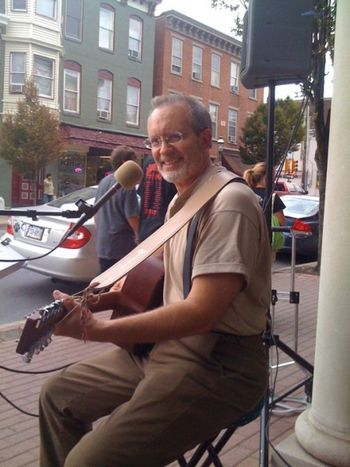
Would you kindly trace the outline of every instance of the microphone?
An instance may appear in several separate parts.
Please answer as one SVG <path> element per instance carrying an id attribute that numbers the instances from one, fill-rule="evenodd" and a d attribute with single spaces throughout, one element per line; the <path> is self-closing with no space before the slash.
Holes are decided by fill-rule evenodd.
<path id="1" fill-rule="evenodd" d="M 114 172 L 114 176 L 117 182 L 88 210 L 88 212 L 84 213 L 78 221 L 64 236 L 61 243 L 74 233 L 88 220 L 93 217 L 100 208 L 103 205 L 121 188 L 128 190 L 130 190 L 136 186 L 141 180 L 143 176 L 143 172 L 140 166 L 135 162 L 130 160 L 125 162 Z"/>

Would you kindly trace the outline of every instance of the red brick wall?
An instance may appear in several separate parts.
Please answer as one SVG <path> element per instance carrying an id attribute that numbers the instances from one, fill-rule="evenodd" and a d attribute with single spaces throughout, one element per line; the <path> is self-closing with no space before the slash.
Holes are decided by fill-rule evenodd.
<path id="1" fill-rule="evenodd" d="M 230 67 L 231 61 L 239 62 L 239 58 L 235 57 L 230 53 L 206 44 L 178 32 L 172 31 L 167 27 L 165 17 L 159 17 L 156 21 L 156 33 L 154 79 L 153 95 L 165 94 L 174 91 L 200 98 L 207 108 L 210 102 L 219 105 L 218 122 L 218 136 L 223 136 L 225 141 L 225 152 L 238 152 L 241 130 L 247 116 L 255 110 L 259 104 L 263 102 L 263 89 L 257 89 L 257 99 L 248 98 L 248 92 L 240 82 L 238 94 L 230 93 Z M 172 39 L 173 35 L 183 41 L 183 51 L 182 76 L 170 72 Z M 202 47 L 203 51 L 202 73 L 203 71 L 202 83 L 192 79 L 192 48 L 194 44 Z M 236 145 L 227 142 L 228 120 L 228 108 L 232 108 L 238 111 L 237 132 Z M 211 53 L 218 53 L 221 57 L 220 82 L 220 89 L 210 85 L 211 65 Z M 218 150 L 215 146 L 212 153 Z"/>

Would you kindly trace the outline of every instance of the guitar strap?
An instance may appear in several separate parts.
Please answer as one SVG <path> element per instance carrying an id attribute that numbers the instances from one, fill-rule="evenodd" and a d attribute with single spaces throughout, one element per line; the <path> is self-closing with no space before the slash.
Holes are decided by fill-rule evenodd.
<path id="1" fill-rule="evenodd" d="M 197 229 L 198 224 L 202 214 L 211 200 L 209 200 L 199 209 L 191 221 L 188 233 L 185 254 L 184 258 L 183 275 L 183 294 L 185 299 L 190 292 L 191 286 L 192 264 L 194 249 L 194 242 L 195 236 Z M 228 183 L 233 182 L 239 182 L 247 185 L 246 181 L 240 177 L 236 177 L 231 179 Z"/>
<path id="2" fill-rule="evenodd" d="M 221 171 L 212 175 L 198 187 L 198 189 L 191 195 L 182 208 L 156 231 L 110 268 L 99 275 L 92 280 L 90 284 L 94 284 L 94 289 L 99 290 L 107 288 L 126 275 L 126 274 L 156 251 L 182 228 L 187 223 L 191 220 L 198 210 L 210 200 L 228 183 L 238 176 L 228 171 Z"/>

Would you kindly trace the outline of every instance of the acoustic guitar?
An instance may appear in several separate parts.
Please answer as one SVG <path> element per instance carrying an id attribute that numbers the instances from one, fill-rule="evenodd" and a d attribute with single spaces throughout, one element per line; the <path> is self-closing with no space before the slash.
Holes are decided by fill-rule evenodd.
<path id="1" fill-rule="evenodd" d="M 156 256 L 150 256 L 129 272 L 121 290 L 117 291 L 100 293 L 92 297 L 88 307 L 93 312 L 113 309 L 111 319 L 115 319 L 133 314 L 142 313 L 162 305 L 162 299 L 164 272 L 162 259 Z M 67 313 L 61 300 L 57 300 L 40 309 L 34 311 L 28 315 L 15 352 L 22 355 L 25 362 L 29 363 L 32 359 L 34 354 L 38 354 L 50 344 L 56 324 L 60 322 Z M 138 355 L 145 355 L 153 344 L 134 344 L 129 350 Z"/>

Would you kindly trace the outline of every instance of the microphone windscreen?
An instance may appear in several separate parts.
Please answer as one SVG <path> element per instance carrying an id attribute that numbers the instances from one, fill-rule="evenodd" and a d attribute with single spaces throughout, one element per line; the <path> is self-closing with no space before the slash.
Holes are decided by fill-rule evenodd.
<path id="1" fill-rule="evenodd" d="M 125 189 L 131 189 L 135 187 L 141 181 L 143 176 L 143 172 L 140 166 L 135 162 L 130 160 L 125 162 L 114 172 L 114 176 L 117 182 Z"/>

